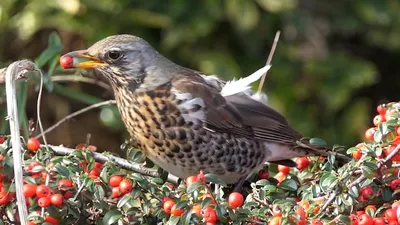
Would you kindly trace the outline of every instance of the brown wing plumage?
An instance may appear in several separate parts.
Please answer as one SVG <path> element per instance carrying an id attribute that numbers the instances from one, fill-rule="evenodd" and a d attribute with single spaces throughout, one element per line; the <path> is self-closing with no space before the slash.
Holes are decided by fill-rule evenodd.
<path id="1" fill-rule="evenodd" d="M 220 132 L 226 132 L 243 137 L 271 142 L 294 145 L 302 136 L 291 128 L 284 117 L 276 111 L 268 106 L 251 98 L 247 95 L 243 94 L 238 94 L 224 97 L 220 93 L 220 88 L 213 85 L 206 81 L 201 74 L 194 71 L 187 71 L 187 73 L 177 76 L 172 82 L 172 86 L 176 89 L 184 93 L 190 93 L 195 97 L 199 97 L 204 100 L 206 107 L 206 117 L 205 121 L 207 128 Z"/>

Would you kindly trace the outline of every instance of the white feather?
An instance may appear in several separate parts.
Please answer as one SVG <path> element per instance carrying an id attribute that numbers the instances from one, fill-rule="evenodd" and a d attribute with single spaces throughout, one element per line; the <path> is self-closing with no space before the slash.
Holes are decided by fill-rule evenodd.
<path id="1" fill-rule="evenodd" d="M 222 88 L 221 92 L 220 92 L 222 96 L 227 96 L 236 94 L 241 92 L 245 92 L 246 90 L 251 89 L 250 84 L 260 79 L 271 67 L 271 65 L 268 65 L 258 70 L 252 74 L 244 78 L 237 80 L 228 81 L 224 87 Z"/>

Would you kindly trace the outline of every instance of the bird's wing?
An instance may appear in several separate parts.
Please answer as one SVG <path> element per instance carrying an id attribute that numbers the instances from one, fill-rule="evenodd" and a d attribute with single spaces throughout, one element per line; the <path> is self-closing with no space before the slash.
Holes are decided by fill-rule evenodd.
<path id="1" fill-rule="evenodd" d="M 185 74 L 181 76 L 177 76 L 172 82 L 172 86 L 175 92 L 192 94 L 192 98 L 200 98 L 204 102 L 205 110 L 205 114 L 202 119 L 208 129 L 216 131 L 230 133 L 242 137 L 278 143 L 290 144 L 294 144 L 301 136 L 289 126 L 285 118 L 276 111 L 264 104 L 253 99 L 244 93 L 237 93 L 233 95 L 226 96 L 222 96 L 218 87 L 210 84 L 210 82 L 203 79 L 199 73 L 195 73 L 188 71 L 189 74 Z"/>

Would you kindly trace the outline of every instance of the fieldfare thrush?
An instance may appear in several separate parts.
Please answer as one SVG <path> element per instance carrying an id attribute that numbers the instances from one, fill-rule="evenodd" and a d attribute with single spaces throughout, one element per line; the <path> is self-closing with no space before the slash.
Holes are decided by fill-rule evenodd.
<path id="1" fill-rule="evenodd" d="M 255 169 L 259 169 L 267 162 L 295 165 L 290 159 L 295 157 L 333 154 L 325 149 L 320 149 L 303 142 L 302 136 L 291 127 L 283 116 L 252 94 L 249 84 L 260 78 L 270 67 L 264 67 L 248 77 L 228 82 L 223 81 L 214 76 L 206 76 L 200 72 L 177 65 L 160 54 L 146 41 L 138 37 L 130 35 L 114 35 L 99 41 L 86 50 L 75 51 L 66 54 L 62 57 L 71 57 L 71 63 L 64 68 L 75 68 L 94 69 L 100 72 L 110 83 L 114 92 L 118 108 L 129 133 L 138 143 L 139 147 L 149 159 L 165 170 L 181 178 L 197 174 L 201 170 L 207 173 L 212 173 L 228 183 L 235 183 L 249 177 Z"/>

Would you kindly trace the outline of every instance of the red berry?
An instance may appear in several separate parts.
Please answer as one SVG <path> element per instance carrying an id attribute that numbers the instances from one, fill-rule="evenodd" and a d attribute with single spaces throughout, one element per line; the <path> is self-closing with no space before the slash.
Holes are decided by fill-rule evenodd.
<path id="1" fill-rule="evenodd" d="M 70 191 L 66 191 L 64 194 L 64 198 L 67 199 L 72 198 L 73 197 L 73 193 Z"/>
<path id="2" fill-rule="evenodd" d="M 45 208 L 48 207 L 51 203 L 51 201 L 50 196 L 46 196 L 44 197 L 40 197 L 37 202 L 39 207 Z"/>
<path id="3" fill-rule="evenodd" d="M 377 108 L 377 112 L 381 115 L 385 115 L 386 113 L 386 108 L 382 105 L 378 105 Z"/>
<path id="4" fill-rule="evenodd" d="M 370 215 L 366 214 L 363 214 L 359 216 L 358 219 L 358 225 L 373 225 L 373 219 Z"/>
<path id="5" fill-rule="evenodd" d="M 130 193 L 132 191 L 133 187 L 133 186 L 130 180 L 126 179 L 125 179 L 123 180 L 122 180 L 119 186 L 120 189 L 123 194 Z"/>
<path id="6" fill-rule="evenodd" d="M 373 122 L 374 125 L 377 126 L 383 122 L 385 122 L 385 116 L 379 115 L 378 115 L 374 117 Z"/>
<path id="7" fill-rule="evenodd" d="M 314 221 L 313 219 L 310 225 L 323 225 L 322 221 L 318 219 L 314 219 Z"/>
<path id="8" fill-rule="evenodd" d="M 400 189 L 400 179 L 398 178 L 393 180 L 392 180 L 389 185 L 392 190 L 395 190 Z"/>
<path id="9" fill-rule="evenodd" d="M 203 183 L 207 182 L 206 181 L 206 178 L 204 173 L 202 172 L 204 171 L 200 171 L 200 172 L 197 176 L 197 181 Z"/>
<path id="10" fill-rule="evenodd" d="M 101 169 L 103 167 L 103 163 L 97 162 L 95 162 L 94 168 L 99 169 Z"/>
<path id="11" fill-rule="evenodd" d="M 258 179 L 261 179 L 259 180 L 264 179 L 268 179 L 269 177 L 269 171 L 265 169 L 261 170 L 260 170 L 258 174 Z"/>
<path id="12" fill-rule="evenodd" d="M 362 151 L 359 149 L 358 149 L 354 151 L 353 150 L 352 155 L 355 160 L 359 160 L 362 156 Z"/>
<path id="13" fill-rule="evenodd" d="M 392 203 L 391 208 L 396 212 L 397 212 L 397 208 L 398 209 L 400 205 L 400 201 L 395 201 L 397 202 Z"/>
<path id="14" fill-rule="evenodd" d="M 230 194 L 228 198 L 228 205 L 233 208 L 237 208 L 241 206 L 242 206 L 243 202 L 244 202 L 244 198 L 242 194 L 237 192 L 234 192 Z"/>
<path id="15" fill-rule="evenodd" d="M 172 206 L 171 211 L 171 215 L 176 216 L 181 216 L 185 211 L 184 209 L 180 209 L 176 208 L 176 204 Z"/>
<path id="16" fill-rule="evenodd" d="M 30 221 L 26 224 L 29 225 L 38 225 L 34 222 Z"/>
<path id="17" fill-rule="evenodd" d="M 4 136 L 0 136 L 0 144 L 3 144 L 5 141 L 6 140 Z"/>
<path id="18" fill-rule="evenodd" d="M 390 208 L 386 210 L 384 214 L 386 219 L 387 219 L 388 222 L 392 221 L 396 221 L 397 223 L 397 216 L 396 211 L 395 211 L 391 208 Z"/>
<path id="19" fill-rule="evenodd" d="M 4 191 L 0 191 L 0 205 L 4 205 L 8 203 L 11 199 L 10 195 L 6 192 Z"/>
<path id="20" fill-rule="evenodd" d="M 190 176 L 186 178 L 185 183 L 186 183 L 186 187 L 192 186 L 190 185 L 192 184 L 199 181 L 197 176 Z"/>
<path id="21" fill-rule="evenodd" d="M 32 151 L 37 151 L 40 147 L 40 143 L 38 139 L 36 138 L 29 138 L 26 144 L 27 148 Z"/>
<path id="22" fill-rule="evenodd" d="M 164 201 L 163 208 L 165 212 L 165 213 L 170 214 L 171 214 L 172 207 L 177 204 L 172 200 L 167 200 L 165 203 Z"/>
<path id="23" fill-rule="evenodd" d="M 118 187 L 123 179 L 123 176 L 119 175 L 114 175 L 110 177 L 109 180 L 109 185 L 112 187 Z"/>
<path id="24" fill-rule="evenodd" d="M 358 216 L 354 214 L 350 214 L 349 216 L 350 222 L 351 220 L 351 225 L 358 225 Z"/>
<path id="25" fill-rule="evenodd" d="M 366 139 L 371 141 L 374 140 L 374 136 L 376 129 L 377 128 L 369 128 L 365 133 L 365 137 Z"/>
<path id="26" fill-rule="evenodd" d="M 58 185 L 57 186 L 59 190 L 63 190 L 73 187 L 73 184 L 71 180 L 66 179 L 62 179 L 58 181 Z"/>
<path id="27" fill-rule="evenodd" d="M 36 195 L 36 192 L 37 186 L 34 184 L 27 183 L 29 184 L 24 184 L 23 187 L 23 193 L 25 197 L 32 197 Z"/>
<path id="28" fill-rule="evenodd" d="M 4 176 L 1 172 L 0 174 L 0 183 L 3 182 L 4 178 Z"/>
<path id="29" fill-rule="evenodd" d="M 217 216 L 216 212 L 212 207 L 208 206 L 208 207 L 202 210 L 201 213 L 202 216 L 205 221 L 211 223 L 215 223 L 217 220 Z"/>
<path id="30" fill-rule="evenodd" d="M 121 192 L 119 186 L 117 187 L 112 187 L 112 191 L 111 196 L 113 198 L 117 198 L 121 196 Z"/>
<path id="31" fill-rule="evenodd" d="M 302 170 L 308 167 L 310 163 L 310 160 L 306 157 L 300 157 L 296 159 L 297 169 Z"/>
<path id="32" fill-rule="evenodd" d="M 52 192 L 50 188 L 45 185 L 39 185 L 38 187 L 37 185 L 36 191 L 36 195 L 38 198 L 51 196 Z"/>
<path id="33" fill-rule="evenodd" d="M 69 56 L 62 56 L 59 60 L 60 65 L 65 69 L 73 68 L 74 66 L 74 62 L 73 57 Z"/>
<path id="34" fill-rule="evenodd" d="M 290 170 L 290 167 L 282 165 L 278 165 L 278 171 L 286 175 L 289 174 Z"/>
<path id="35" fill-rule="evenodd" d="M 375 217 L 377 218 L 373 218 L 373 225 L 385 225 L 386 224 L 385 219 L 386 218 L 380 217 Z"/>
<path id="36" fill-rule="evenodd" d="M 63 204 L 63 195 L 59 194 L 53 194 L 51 197 L 51 204 L 57 206 L 62 206 Z"/>
<path id="37" fill-rule="evenodd" d="M 93 177 L 97 178 L 100 174 L 102 172 L 98 169 L 95 168 L 89 172 L 88 176 L 93 178 Z"/>
<path id="38" fill-rule="evenodd" d="M 44 221 L 53 225 L 58 225 L 59 221 L 51 216 L 46 216 Z"/>
<path id="39" fill-rule="evenodd" d="M 280 216 L 276 216 L 274 217 L 270 220 L 269 225 L 280 225 L 281 223 L 282 217 Z"/>
<path id="40" fill-rule="evenodd" d="M 286 174 L 282 172 L 278 172 L 274 177 L 278 182 L 279 183 L 280 183 L 284 180 L 286 179 L 287 174 Z"/>

